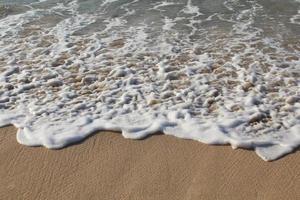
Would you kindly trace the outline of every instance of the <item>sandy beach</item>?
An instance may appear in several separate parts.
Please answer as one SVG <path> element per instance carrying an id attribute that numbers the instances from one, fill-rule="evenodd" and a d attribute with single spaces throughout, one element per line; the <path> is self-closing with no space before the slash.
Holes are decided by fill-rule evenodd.
<path id="1" fill-rule="evenodd" d="M 95 134 L 81 143 L 58 150 L 51 150 L 41 147 L 29 147 L 18 144 L 15 137 L 16 130 L 13 126 L 0 128 L 0 199 L 92 199 L 141 200 L 175 199 L 182 200 L 217 199 L 300 199 L 300 155 L 299 150 L 276 161 L 266 162 L 260 159 L 253 151 L 245 150 L 233 150 L 228 146 L 209 146 L 195 141 L 178 139 L 174 137 L 162 135 L 156 135 L 143 140 L 134 140 L 124 139 L 119 133 L 105 132 Z"/>
<path id="2" fill-rule="evenodd" d="M 7 126 L 0 129 L 0 200 L 201 200 L 300 200 L 300 0 L 262 0 L 157 0 L 153 1 L 125 0 L 0 0 L 0 126 Z M 232 147 L 254 148 L 233 150 Z M 16 137 L 17 129 L 9 124 L 20 128 Z M 113 130 L 95 133 L 99 130 Z M 216 146 L 212 144 L 229 144 Z"/>

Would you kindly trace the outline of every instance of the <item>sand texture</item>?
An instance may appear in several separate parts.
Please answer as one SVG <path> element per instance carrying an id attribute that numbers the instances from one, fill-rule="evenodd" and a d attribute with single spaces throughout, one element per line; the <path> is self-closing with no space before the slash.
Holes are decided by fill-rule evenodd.
<path id="1" fill-rule="evenodd" d="M 195 141 L 178 139 L 174 137 L 162 135 L 156 135 L 143 140 L 134 140 L 124 139 L 120 134 L 109 132 L 103 132 L 96 134 L 79 144 L 70 146 L 61 150 L 51 150 L 41 147 L 32 148 L 18 144 L 15 137 L 16 129 L 10 126 L 0 129 L 0 199 L 6 200 L 27 199 L 99 199 L 108 200 L 112 199 L 121 200 L 167 200 L 234 199 L 286 199 L 300 199 L 300 155 L 299 150 L 279 160 L 272 162 L 266 162 L 257 157 L 253 151 L 241 150 L 233 150 L 228 146 L 208 146 Z"/>

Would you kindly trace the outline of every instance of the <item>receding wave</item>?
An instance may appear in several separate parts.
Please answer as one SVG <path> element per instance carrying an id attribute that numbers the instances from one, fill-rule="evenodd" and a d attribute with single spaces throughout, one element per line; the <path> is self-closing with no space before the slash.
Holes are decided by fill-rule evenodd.
<path id="1" fill-rule="evenodd" d="M 41 145 L 50 148 L 60 148 L 83 139 L 97 130 L 121 131 L 123 136 L 127 138 L 138 139 L 157 132 L 211 144 L 229 144 L 234 148 L 253 148 L 258 155 L 265 160 L 273 160 L 294 150 L 300 143 L 300 3 L 294 0 L 284 1 L 253 0 L 249 1 L 235 0 L 176 0 L 160 1 L 138 0 L 80 0 L 0 1 L 0 127 L 11 123 L 18 128 L 17 139 L 21 144 L 33 146 Z"/>

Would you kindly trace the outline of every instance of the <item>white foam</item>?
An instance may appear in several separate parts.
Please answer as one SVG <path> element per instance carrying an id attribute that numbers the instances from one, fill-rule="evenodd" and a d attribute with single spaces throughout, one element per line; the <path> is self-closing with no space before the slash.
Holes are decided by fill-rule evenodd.
<path id="1" fill-rule="evenodd" d="M 290 21 L 291 23 L 300 25 L 300 10 L 298 10 L 297 14 L 293 15 L 290 19 Z"/>
<path id="2" fill-rule="evenodd" d="M 297 76 L 300 67 L 299 44 L 290 41 L 288 50 L 283 44 L 288 43 L 281 36 L 272 38 L 264 36 L 264 29 L 257 26 L 255 20 L 258 14 L 264 12 L 264 7 L 254 1 L 243 4 L 237 1 L 225 1 L 224 5 L 232 14 L 217 12 L 207 14 L 200 12 L 200 3 L 189 0 L 181 4 L 173 1 L 164 1 L 151 5 L 135 0 L 118 7 L 123 15 L 111 17 L 109 6 L 119 2 L 112 0 L 100 2 L 97 12 L 79 13 L 81 5 L 76 1 L 61 3 L 47 9 L 35 8 L 20 14 L 7 16 L 0 20 L 0 67 L 0 126 L 12 124 L 19 128 L 17 135 L 18 142 L 31 146 L 44 146 L 48 148 L 61 148 L 68 144 L 78 142 L 97 130 L 106 130 L 121 131 L 125 138 L 139 139 L 158 132 L 182 138 L 197 140 L 209 144 L 230 144 L 234 148 L 253 148 L 258 155 L 265 160 L 273 160 L 294 150 L 300 143 L 300 101 L 299 80 Z M 222 27 L 222 23 L 230 26 L 229 30 Z M 267 13 L 260 18 L 268 21 Z M 162 16 L 157 18 L 157 10 Z M 44 20 L 42 25 L 39 20 Z M 172 10 L 178 8 L 177 12 Z"/>
<path id="3" fill-rule="evenodd" d="M 196 6 L 192 4 L 192 0 L 188 0 L 187 3 L 186 7 L 183 9 L 183 12 L 187 14 L 193 14 L 202 15 L 202 14 L 197 6 Z"/>

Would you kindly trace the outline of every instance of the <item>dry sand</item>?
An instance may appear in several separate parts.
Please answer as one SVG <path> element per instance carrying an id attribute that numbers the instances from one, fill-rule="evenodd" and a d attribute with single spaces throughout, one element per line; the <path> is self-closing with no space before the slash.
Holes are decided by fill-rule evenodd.
<path id="1" fill-rule="evenodd" d="M 130 200 L 172 200 L 231 199 L 268 199 L 272 200 L 279 199 L 300 199 L 300 154 L 299 150 L 279 160 L 272 162 L 266 162 L 257 157 L 254 152 L 245 150 L 233 150 L 227 146 L 210 146 L 194 141 L 179 139 L 169 136 L 157 135 L 138 141 L 124 139 L 119 133 L 103 132 L 96 134 L 79 144 L 70 146 L 61 150 L 50 150 L 40 147 L 28 147 L 18 144 L 15 137 L 16 129 L 12 127 L 0 128 L 0 200 L 34 199 L 49 200 L 71 199 Z"/>

